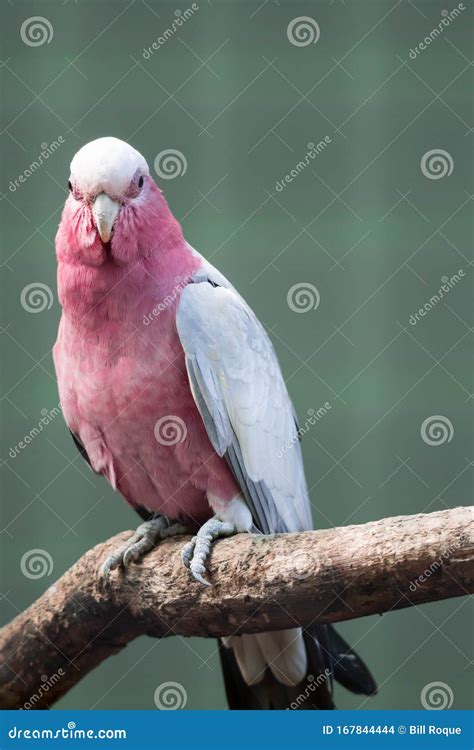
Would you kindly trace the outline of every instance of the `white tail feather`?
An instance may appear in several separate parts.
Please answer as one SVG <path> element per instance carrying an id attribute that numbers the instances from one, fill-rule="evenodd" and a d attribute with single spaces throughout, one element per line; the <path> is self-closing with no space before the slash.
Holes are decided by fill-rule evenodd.
<path id="1" fill-rule="evenodd" d="M 269 667 L 276 679 L 286 686 L 295 686 L 305 678 L 307 669 L 307 658 L 301 628 L 287 630 L 270 632 L 252 635 L 235 636 L 224 638 L 223 643 L 228 648 L 233 648 L 236 659 L 244 680 L 249 685 L 256 685 L 263 679 L 266 668 Z"/>

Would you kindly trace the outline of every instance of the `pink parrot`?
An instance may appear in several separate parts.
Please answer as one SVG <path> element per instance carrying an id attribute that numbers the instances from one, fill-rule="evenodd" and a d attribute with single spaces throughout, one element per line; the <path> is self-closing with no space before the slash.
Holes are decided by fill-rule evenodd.
<path id="1" fill-rule="evenodd" d="M 272 345 L 257 318 L 227 279 L 188 244 L 162 193 L 151 178 L 146 160 L 129 144 L 109 136 L 85 144 L 72 159 L 69 190 L 56 239 L 59 297 L 63 312 L 53 353 L 64 415 L 77 446 L 94 471 L 103 474 L 145 520 L 129 541 L 106 561 L 102 573 L 106 581 L 111 570 L 137 562 L 163 538 L 191 529 L 197 533 L 183 548 L 183 561 L 196 581 L 207 585 L 205 565 L 213 540 L 239 532 L 282 533 L 313 528 L 294 411 Z M 222 638 L 220 650 L 230 708 L 287 708 L 316 678 L 300 708 L 332 708 L 332 677 L 354 692 L 372 694 L 377 689 L 369 670 L 331 626 L 316 626 L 305 631 L 298 629 Z"/>

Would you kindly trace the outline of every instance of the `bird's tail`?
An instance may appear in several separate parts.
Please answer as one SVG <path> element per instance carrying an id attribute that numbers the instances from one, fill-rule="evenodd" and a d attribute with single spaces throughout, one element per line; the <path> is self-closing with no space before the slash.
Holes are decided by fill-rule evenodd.
<path id="1" fill-rule="evenodd" d="M 238 710 L 275 710 L 290 709 L 301 710 L 332 709 L 336 708 L 333 701 L 333 684 L 335 680 L 354 693 L 369 695 L 375 694 L 377 689 L 374 679 L 365 664 L 337 632 L 332 625 L 317 625 L 303 631 L 304 646 L 306 650 L 307 663 L 306 678 L 296 685 L 286 685 L 277 679 L 273 671 L 267 667 L 261 680 L 254 684 L 249 685 L 243 678 L 235 653 L 235 648 L 229 648 L 220 643 L 220 654 L 229 709 Z"/>

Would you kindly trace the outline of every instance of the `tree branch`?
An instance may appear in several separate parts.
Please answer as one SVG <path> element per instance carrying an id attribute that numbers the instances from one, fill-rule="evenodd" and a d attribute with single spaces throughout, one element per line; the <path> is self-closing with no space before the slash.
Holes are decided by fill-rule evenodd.
<path id="1" fill-rule="evenodd" d="M 132 533 L 126 531 L 91 549 L 32 605 L 0 631 L 0 708 L 46 708 L 64 694 L 89 671 L 138 636 L 145 634 L 159 638 L 171 635 L 214 637 L 240 632 L 259 632 L 315 623 L 335 622 L 468 594 L 474 592 L 474 555 L 473 508 L 462 507 L 430 514 L 389 518 L 363 525 L 267 537 L 241 535 L 219 542 L 213 550 L 209 575 L 214 585 L 208 589 L 192 581 L 179 559 L 185 537 L 166 541 L 125 574 L 115 572 L 106 587 L 100 585 L 98 573 L 104 559 Z"/>

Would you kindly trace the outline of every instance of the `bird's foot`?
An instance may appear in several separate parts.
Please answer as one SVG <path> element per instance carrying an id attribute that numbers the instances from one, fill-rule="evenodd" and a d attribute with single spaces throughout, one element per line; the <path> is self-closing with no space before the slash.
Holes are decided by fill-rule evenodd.
<path id="1" fill-rule="evenodd" d="M 212 543 L 219 538 L 230 536 L 237 533 L 237 529 L 234 524 L 221 521 L 215 517 L 207 521 L 200 529 L 190 542 L 186 543 L 182 551 L 182 560 L 184 564 L 191 572 L 195 580 L 207 586 L 212 585 L 202 576 L 206 571 L 205 563 L 209 555 Z"/>
<path id="2" fill-rule="evenodd" d="M 147 553 L 156 546 L 157 542 L 170 536 L 186 533 L 187 529 L 180 523 L 171 522 L 166 516 L 158 515 L 147 521 L 141 524 L 129 540 L 106 559 L 101 569 L 101 576 L 104 581 L 107 581 L 111 571 L 119 567 L 127 568 L 133 562 L 137 562 Z"/>

